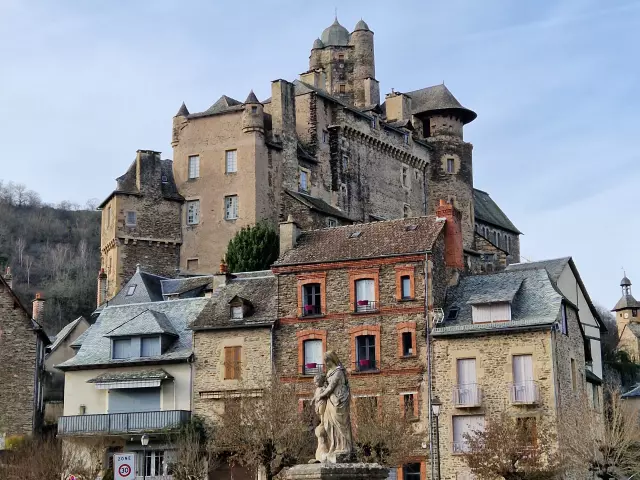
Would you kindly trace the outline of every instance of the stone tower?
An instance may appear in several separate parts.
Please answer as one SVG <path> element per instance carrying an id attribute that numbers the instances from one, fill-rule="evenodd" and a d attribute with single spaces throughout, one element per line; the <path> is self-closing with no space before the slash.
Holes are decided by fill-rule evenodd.
<path id="1" fill-rule="evenodd" d="M 320 84 L 316 81 L 313 86 L 322 88 L 332 95 L 352 105 L 361 108 L 377 105 L 380 101 L 379 86 L 378 82 L 375 78 L 374 42 L 373 33 L 362 19 L 356 25 L 354 30 L 350 35 L 347 29 L 340 24 L 336 18 L 333 24 L 326 28 L 322 33 L 321 37 L 314 41 L 309 62 L 309 72 L 314 72 L 316 79 L 321 78 Z"/>
<path id="2" fill-rule="evenodd" d="M 476 119 L 476 113 L 462 106 L 444 84 L 442 84 L 401 95 L 411 98 L 412 123 L 418 134 L 432 147 L 431 160 L 427 173 L 429 183 L 427 212 L 435 212 L 441 199 L 451 203 L 462 213 L 462 224 L 464 248 L 474 250 L 474 214 L 473 174 L 472 161 L 472 144 L 464 141 L 463 136 L 464 125 Z M 402 111 L 407 110 L 402 106 Z"/>
<path id="3" fill-rule="evenodd" d="M 625 274 L 620 283 L 623 294 L 612 310 L 616 313 L 616 319 L 618 335 L 620 342 L 620 347 L 627 351 L 633 357 L 636 362 L 640 359 L 640 318 L 639 314 L 640 308 L 640 303 L 633 296 L 631 292 L 631 282 Z"/>

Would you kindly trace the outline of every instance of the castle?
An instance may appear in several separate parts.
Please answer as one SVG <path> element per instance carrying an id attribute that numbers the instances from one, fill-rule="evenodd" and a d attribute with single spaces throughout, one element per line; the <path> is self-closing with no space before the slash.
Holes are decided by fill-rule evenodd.
<path id="1" fill-rule="evenodd" d="M 162 159 L 159 152 L 140 150 L 126 173 L 117 179 L 117 188 L 102 203 L 101 257 L 102 267 L 98 297 L 99 304 L 112 297 L 135 272 L 138 263 L 148 270 L 169 276 L 216 272 L 229 240 L 243 227 L 265 221 L 275 226 L 290 216 L 303 230 L 434 214 L 442 199 L 456 207 L 461 215 L 465 268 L 471 272 L 495 271 L 519 260 L 519 231 L 486 192 L 473 188 L 472 145 L 464 140 L 464 126 L 476 119 L 476 113 L 462 106 L 444 84 L 403 93 L 392 90 L 382 101 L 375 70 L 374 34 L 363 20 L 358 21 L 351 33 L 336 20 L 312 44 L 308 70 L 293 82 L 280 79 L 272 82 L 270 98 L 260 101 L 252 91 L 243 103 L 224 95 L 203 112 L 191 113 L 184 103 L 173 118 L 172 138 L 173 161 Z"/>

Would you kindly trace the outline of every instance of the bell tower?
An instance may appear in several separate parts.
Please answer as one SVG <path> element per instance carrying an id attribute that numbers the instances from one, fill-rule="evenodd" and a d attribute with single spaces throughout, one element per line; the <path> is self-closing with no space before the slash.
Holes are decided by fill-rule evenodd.
<path id="1" fill-rule="evenodd" d="M 631 281 L 625 274 L 620 283 L 622 293 L 621 297 L 612 310 L 616 315 L 616 322 L 620 347 L 627 351 L 637 363 L 640 359 L 640 303 L 633 296 L 631 292 Z"/>

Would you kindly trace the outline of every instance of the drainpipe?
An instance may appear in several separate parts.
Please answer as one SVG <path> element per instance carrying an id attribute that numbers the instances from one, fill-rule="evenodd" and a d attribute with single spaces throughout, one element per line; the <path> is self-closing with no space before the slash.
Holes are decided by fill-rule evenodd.
<path id="1" fill-rule="evenodd" d="M 435 444 L 435 438 L 433 428 L 433 420 L 432 401 L 433 397 L 432 378 L 432 365 L 431 342 L 431 328 L 429 314 L 428 295 L 429 291 L 428 272 L 428 254 L 425 254 L 424 276 L 425 290 L 424 306 L 426 323 L 425 333 L 425 337 L 427 348 L 427 390 L 429 430 L 429 446 L 431 473 L 431 480 L 439 478 L 436 475 L 436 463 L 434 460 Z"/>

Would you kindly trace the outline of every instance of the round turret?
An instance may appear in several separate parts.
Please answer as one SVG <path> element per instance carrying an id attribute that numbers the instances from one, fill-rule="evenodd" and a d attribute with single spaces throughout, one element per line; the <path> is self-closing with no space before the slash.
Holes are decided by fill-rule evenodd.
<path id="1" fill-rule="evenodd" d="M 366 31 L 370 31 L 369 27 L 363 19 L 360 19 L 357 23 L 354 29 L 354 31 L 362 30 Z"/>
<path id="2" fill-rule="evenodd" d="M 243 104 L 242 124 L 243 132 L 246 133 L 258 131 L 259 132 L 264 132 L 264 116 L 263 105 L 260 103 L 252 90 Z"/>
<path id="3" fill-rule="evenodd" d="M 353 32 L 350 37 L 350 43 L 354 48 L 354 79 L 362 81 L 368 78 L 375 79 L 375 71 L 374 42 L 373 33 L 364 21 L 360 20 L 357 24 Z"/>
<path id="4" fill-rule="evenodd" d="M 321 39 L 319 38 L 317 38 L 314 42 L 312 48 L 312 50 L 325 48 L 324 47 L 324 45 Z"/>
<path id="5" fill-rule="evenodd" d="M 325 29 L 322 33 L 320 39 L 324 46 L 345 46 L 349 44 L 350 35 L 347 29 L 340 24 L 336 18 L 333 24 Z"/>

